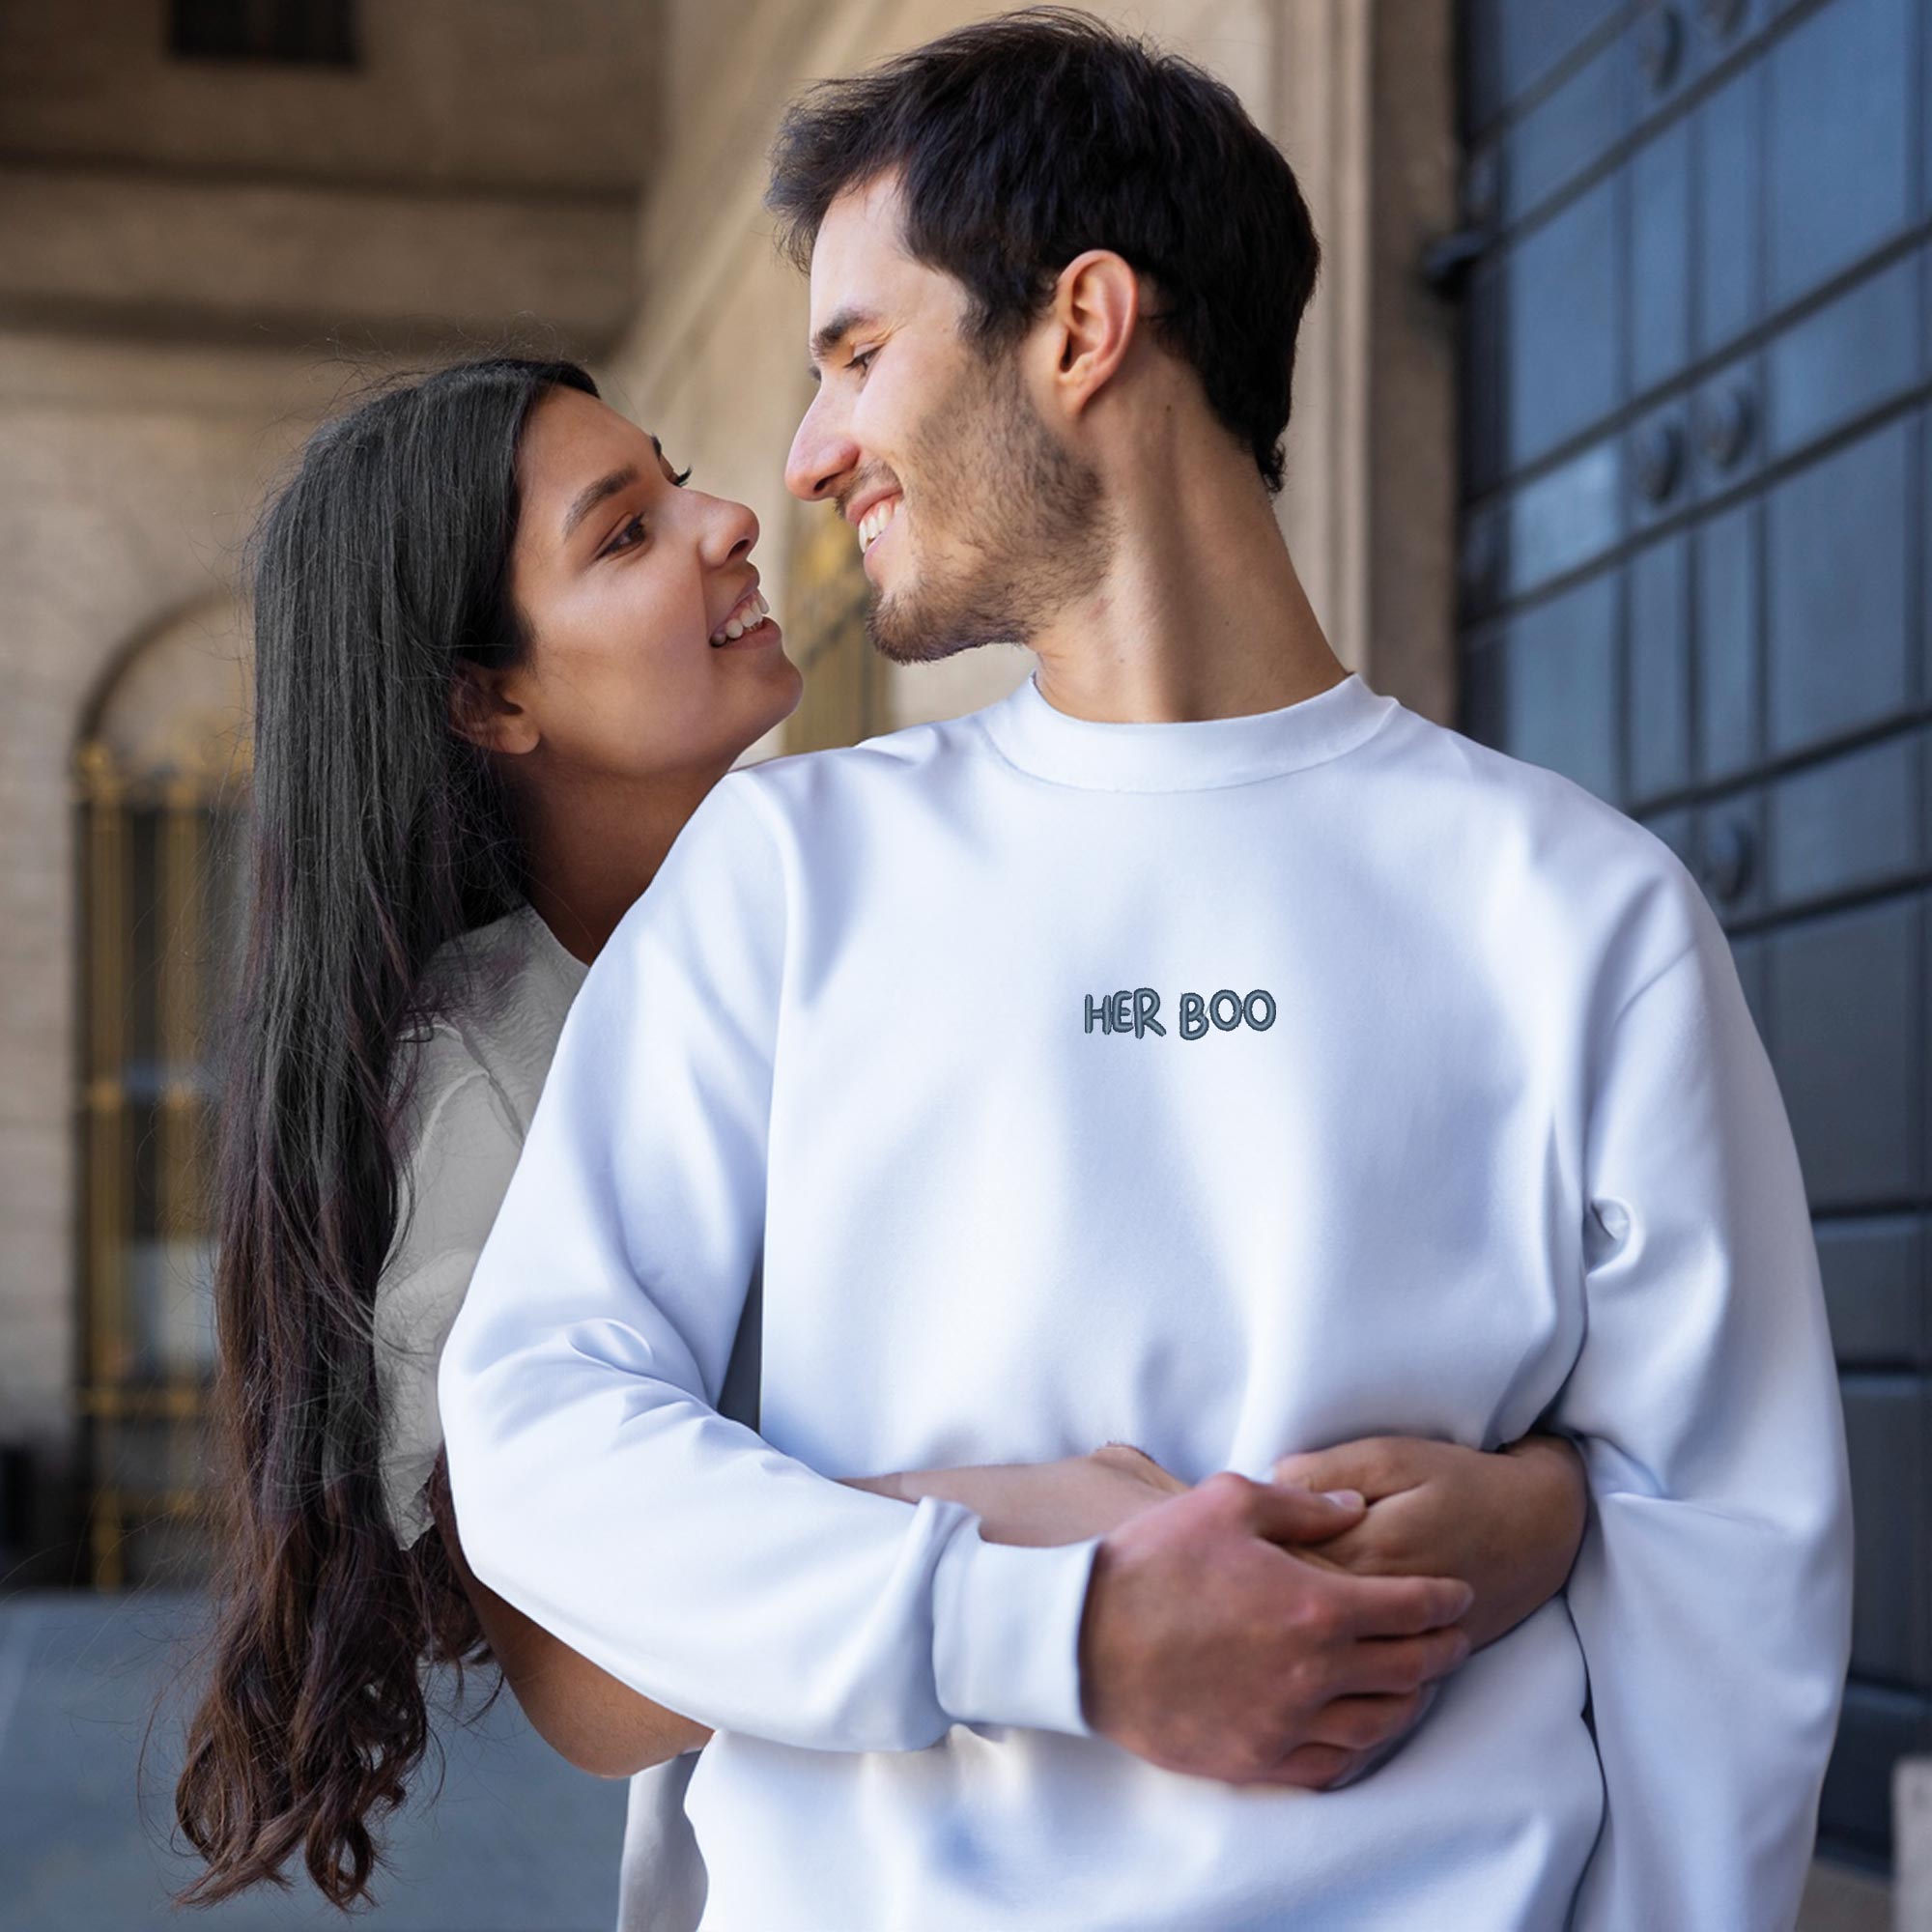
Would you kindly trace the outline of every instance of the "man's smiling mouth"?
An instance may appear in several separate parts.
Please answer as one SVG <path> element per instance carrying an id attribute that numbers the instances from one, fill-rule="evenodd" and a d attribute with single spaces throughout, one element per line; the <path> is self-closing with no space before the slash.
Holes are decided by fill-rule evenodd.
<path id="1" fill-rule="evenodd" d="M 857 526 L 862 554 L 867 553 L 893 521 L 902 498 L 896 495 L 882 500 L 871 508 Z"/>

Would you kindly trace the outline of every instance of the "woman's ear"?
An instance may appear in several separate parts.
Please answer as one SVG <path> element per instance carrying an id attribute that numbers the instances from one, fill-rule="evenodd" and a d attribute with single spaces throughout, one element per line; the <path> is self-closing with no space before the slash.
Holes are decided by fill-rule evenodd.
<path id="1" fill-rule="evenodd" d="M 452 730 L 460 737 L 485 751 L 514 755 L 534 750 L 540 738 L 530 714 L 510 696 L 509 685 L 512 674 L 508 668 L 489 668 L 459 659 L 452 675 L 449 692 L 449 718 Z"/>

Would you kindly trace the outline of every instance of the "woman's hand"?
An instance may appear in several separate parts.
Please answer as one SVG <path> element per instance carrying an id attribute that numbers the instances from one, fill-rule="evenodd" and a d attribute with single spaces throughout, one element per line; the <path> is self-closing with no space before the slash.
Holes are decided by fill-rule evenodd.
<path id="1" fill-rule="evenodd" d="M 980 1516 L 980 1533 L 985 1541 L 1013 1545 L 1065 1545 L 1107 1533 L 1134 1515 L 1190 1487 L 1139 1450 L 1123 1443 L 1109 1443 L 1088 1454 L 1037 1464 L 1019 1463 L 926 1469 L 842 1480 L 848 1485 L 914 1503 L 926 1494 L 964 1502 Z"/>
<path id="2" fill-rule="evenodd" d="M 1360 1575 L 1449 1576 L 1470 1583 L 1477 1596 L 1463 1623 L 1474 1650 L 1503 1634 L 1560 1590 L 1567 1579 L 1586 1524 L 1587 1490 L 1579 1455 L 1564 1438 L 1531 1435 L 1496 1453 L 1400 1435 L 1366 1438 L 1325 1450 L 1283 1457 L 1272 1465 L 1275 1480 L 1312 1489 L 1360 1491 L 1370 1507 L 1360 1523 L 1317 1547 L 1296 1549 L 1307 1560 L 1336 1564 Z"/>

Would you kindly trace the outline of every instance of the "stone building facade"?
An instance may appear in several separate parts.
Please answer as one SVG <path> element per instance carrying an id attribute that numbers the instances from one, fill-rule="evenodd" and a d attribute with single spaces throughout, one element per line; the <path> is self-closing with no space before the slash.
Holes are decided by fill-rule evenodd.
<path id="1" fill-rule="evenodd" d="M 0 1031 L 0 1441 L 8 1452 L 2 1543 L 18 1578 L 116 1578 L 142 1574 L 159 1554 L 128 1548 L 141 1513 L 90 1508 L 92 1491 L 145 1482 L 177 1499 L 194 1344 L 146 1331 L 188 1321 L 126 1305 L 142 1284 L 178 1299 L 194 1220 L 191 1142 L 203 1096 L 137 1016 L 106 1040 L 91 1008 L 136 989 L 161 920 L 175 935 L 189 900 L 162 903 L 158 881 L 196 812 L 189 794 L 236 802 L 244 537 L 266 489 L 309 427 L 378 371 L 523 333 L 587 353 L 616 340 L 635 307 L 637 209 L 659 127 L 649 95 L 663 26 L 655 11 L 619 0 L 435 0 L 340 10 L 354 30 L 350 61 L 274 58 L 273 16 L 303 10 L 108 0 L 80 14 L 57 0 L 24 0 L 0 14 L 0 657 L 10 689 L 0 719 L 0 951 L 7 987 Z M 181 1208 L 172 1236 L 134 1198 L 167 1194 L 171 1170 Z M 241 36 L 229 51 L 179 52 L 198 23 Z"/>
<path id="2" fill-rule="evenodd" d="M 14 677 L 0 752 L 12 810 L 0 817 L 0 944 L 7 955 L 0 1146 L 0 1443 L 15 1453 L 8 1538 L 36 1575 L 121 1579 L 142 1571 L 137 1512 L 90 1508 L 105 1482 L 89 1406 L 117 1406 L 115 1463 L 170 1463 L 196 1344 L 156 1354 L 128 1297 L 189 1292 L 195 1227 L 123 1229 L 131 1192 L 165 1191 L 169 1123 L 199 1105 L 156 1039 L 103 1022 L 156 949 L 109 926 L 193 923 L 193 905 L 163 900 L 164 852 L 211 832 L 161 826 L 245 799 L 245 696 L 244 540 L 264 495 L 310 427 L 382 372 L 509 343 L 582 355 L 616 405 L 655 430 L 708 489 L 751 502 L 762 524 L 759 563 L 810 675 L 801 713 L 747 756 L 840 741 L 984 703 L 1023 674 L 1024 653 L 993 649 L 920 669 L 871 660 L 857 632 L 856 552 L 828 516 L 805 513 L 783 494 L 780 465 L 806 398 L 803 282 L 774 255 L 759 200 L 769 130 L 790 92 L 990 10 L 945 0 L 412 0 L 412 6 L 205 6 L 108 0 L 81 23 L 56 0 L 23 0 L 0 16 L 0 571 L 8 603 L 0 657 Z M 1412 251 L 1451 218 L 1447 15 L 1423 0 L 1369 14 L 1346 0 L 1172 0 L 1110 12 L 1223 72 L 1297 165 L 1328 256 L 1303 337 L 1283 519 L 1309 591 L 1344 656 L 1434 716 L 1451 715 L 1450 313 L 1413 290 Z M 259 26 L 253 43 L 215 52 L 185 32 L 209 15 Z M 302 49 L 276 48 L 271 23 L 303 14 L 335 25 Z M 149 1406 L 102 1390 L 145 1365 L 167 1383 Z M 143 799 L 156 828 L 98 826 L 103 781 L 113 808 Z M 193 1223 L 193 1173 L 180 1177 L 175 1213 Z"/>

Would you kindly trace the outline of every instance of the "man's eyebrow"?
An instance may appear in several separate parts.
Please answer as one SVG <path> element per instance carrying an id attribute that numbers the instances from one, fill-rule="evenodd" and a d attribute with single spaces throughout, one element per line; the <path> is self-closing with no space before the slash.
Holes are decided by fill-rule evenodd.
<path id="1" fill-rule="evenodd" d="M 810 361 L 809 373 L 813 381 L 819 380 L 821 365 L 848 335 L 860 328 L 875 325 L 879 318 L 871 311 L 849 306 L 837 312 L 830 321 L 813 334 L 810 344 Z"/>

